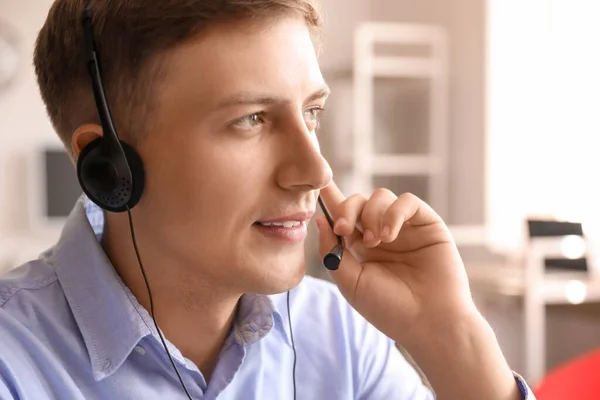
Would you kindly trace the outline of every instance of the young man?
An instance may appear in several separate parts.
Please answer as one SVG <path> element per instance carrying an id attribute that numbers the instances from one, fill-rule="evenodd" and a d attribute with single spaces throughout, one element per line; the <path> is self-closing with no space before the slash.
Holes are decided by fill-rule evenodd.
<path id="1" fill-rule="evenodd" d="M 367 198 L 357 195 L 345 198 L 335 185 L 329 166 L 319 152 L 315 130 L 328 93 L 313 46 L 321 20 L 312 0 L 118 0 L 88 2 L 108 100 L 120 138 L 138 151 L 145 170 L 145 187 L 139 203 L 131 211 L 137 246 L 152 293 L 150 298 L 134 247 L 127 213 L 105 212 L 84 197 L 76 205 L 55 248 L 0 279 L 0 398 L 25 400 L 142 399 L 387 399 L 420 400 L 434 398 L 393 345 L 395 341 L 407 348 L 427 376 L 439 398 L 503 400 L 534 398 L 519 377 L 511 372 L 489 327 L 473 305 L 463 265 L 444 222 L 425 203 L 410 194 L 397 197 L 388 190 L 378 190 Z M 84 0 L 56 0 L 40 33 L 34 59 L 41 93 L 56 130 L 76 160 L 90 143 L 104 135 L 93 98 L 82 22 Z M 345 252 L 339 269 L 331 273 L 337 286 L 305 277 L 304 242 L 307 222 L 315 211 L 319 193 L 333 213 L 336 233 L 344 237 Z M 336 244 L 337 238 L 325 220 L 319 217 L 321 257 Z M 161 331 L 156 328 L 149 312 L 153 313 Z"/>

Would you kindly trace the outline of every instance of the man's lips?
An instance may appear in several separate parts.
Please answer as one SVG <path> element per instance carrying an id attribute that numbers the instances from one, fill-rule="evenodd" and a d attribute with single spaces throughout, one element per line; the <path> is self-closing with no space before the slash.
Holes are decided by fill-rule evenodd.
<path id="1" fill-rule="evenodd" d="M 307 234 L 307 228 L 308 222 L 315 212 L 314 210 L 312 211 L 303 210 L 283 216 L 268 217 L 257 221 L 254 225 L 262 235 L 267 238 L 273 239 L 280 243 L 296 244 L 302 242 L 305 238 Z"/>
<path id="2" fill-rule="evenodd" d="M 291 214 L 284 216 L 268 217 L 264 219 L 257 221 L 258 224 L 264 225 L 268 225 L 290 223 L 299 222 L 301 223 L 309 220 L 314 215 L 315 211 L 314 210 L 310 211 L 302 211 Z"/>

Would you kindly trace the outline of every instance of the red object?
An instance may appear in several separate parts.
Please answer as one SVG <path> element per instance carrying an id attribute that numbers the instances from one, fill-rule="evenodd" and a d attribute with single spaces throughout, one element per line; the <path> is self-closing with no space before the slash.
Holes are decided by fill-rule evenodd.
<path id="1" fill-rule="evenodd" d="M 534 391 L 537 400 L 600 400 L 600 349 L 595 351 L 576 358 L 550 371 L 540 384 Z"/>

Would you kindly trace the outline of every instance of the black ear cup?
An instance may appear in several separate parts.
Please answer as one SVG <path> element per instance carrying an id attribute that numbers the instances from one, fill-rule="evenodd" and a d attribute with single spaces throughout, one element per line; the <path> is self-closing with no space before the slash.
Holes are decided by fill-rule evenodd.
<path id="1" fill-rule="evenodd" d="M 124 168 L 127 164 L 114 159 L 114 156 L 104 149 L 104 138 L 98 138 L 89 144 L 82 150 L 77 163 L 77 174 L 81 187 L 88 198 L 100 207 L 111 212 L 121 212 L 126 211 L 127 207 L 132 208 L 138 203 L 143 192 L 145 175 L 142 160 L 134 149 L 124 142 L 120 142 L 123 149 L 132 174 L 132 180 L 128 179 L 128 175 Z"/>

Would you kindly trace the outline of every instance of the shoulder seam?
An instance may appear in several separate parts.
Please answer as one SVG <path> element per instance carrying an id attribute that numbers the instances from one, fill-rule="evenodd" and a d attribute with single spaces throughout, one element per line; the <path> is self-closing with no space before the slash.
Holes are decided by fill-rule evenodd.
<path id="1" fill-rule="evenodd" d="M 38 281 L 33 284 L 29 285 L 16 286 L 10 287 L 5 290 L 0 289 L 0 307 L 3 307 L 6 303 L 9 300 L 17 293 L 22 290 L 35 290 L 40 289 L 56 281 L 58 276 L 54 275 L 49 277 L 42 280 Z"/>

